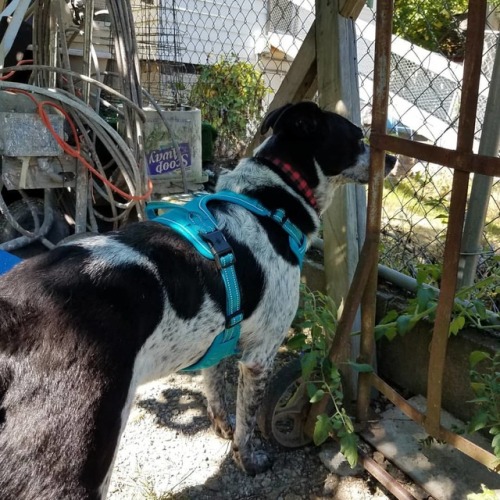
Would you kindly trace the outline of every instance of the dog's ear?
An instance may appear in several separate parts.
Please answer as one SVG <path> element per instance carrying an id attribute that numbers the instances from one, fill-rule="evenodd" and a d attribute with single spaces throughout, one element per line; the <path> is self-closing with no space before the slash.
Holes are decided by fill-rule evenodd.
<path id="1" fill-rule="evenodd" d="M 273 132 L 278 133 L 282 131 L 292 136 L 303 138 L 307 138 L 312 136 L 317 133 L 322 113 L 319 107 L 313 102 L 306 101 L 295 104 L 288 104 L 270 112 L 266 117 L 261 127 L 261 134 L 265 134 L 269 128 L 273 128 Z"/>
<path id="2" fill-rule="evenodd" d="M 264 119 L 260 129 L 261 136 L 262 135 L 266 134 L 269 129 L 271 128 L 275 129 L 275 127 L 281 116 L 286 110 L 293 106 L 292 104 L 287 104 L 280 107 L 268 113 Z"/>

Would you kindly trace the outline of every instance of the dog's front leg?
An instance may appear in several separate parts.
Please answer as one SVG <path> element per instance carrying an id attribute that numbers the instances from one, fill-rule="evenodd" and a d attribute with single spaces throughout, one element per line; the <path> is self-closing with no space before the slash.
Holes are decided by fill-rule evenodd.
<path id="1" fill-rule="evenodd" d="M 227 407 L 225 375 L 225 361 L 221 361 L 218 365 L 209 368 L 203 371 L 205 389 L 205 393 L 207 400 L 207 413 L 216 434 L 225 439 L 232 439 L 233 435 L 233 428 Z"/>
<path id="2" fill-rule="evenodd" d="M 261 404 L 272 363 L 264 364 L 256 362 L 249 363 L 239 362 L 240 370 L 238 386 L 236 417 L 236 427 L 233 442 L 233 458 L 240 467 L 250 475 L 255 475 L 269 469 L 272 464 L 271 460 L 267 453 L 262 450 L 254 450 L 252 443 L 253 434 L 256 423 L 256 413 Z"/>

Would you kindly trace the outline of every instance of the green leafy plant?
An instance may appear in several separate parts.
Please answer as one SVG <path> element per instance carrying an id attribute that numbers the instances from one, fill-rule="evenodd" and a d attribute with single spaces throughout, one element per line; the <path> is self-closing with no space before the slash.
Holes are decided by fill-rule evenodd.
<path id="1" fill-rule="evenodd" d="M 470 403 L 476 404 L 478 409 L 468 426 L 468 432 L 472 433 L 486 428 L 492 436 L 492 447 L 495 455 L 500 459 L 500 351 L 493 355 L 482 351 L 475 351 L 470 354 L 470 368 L 471 387 L 476 397 Z M 441 275 L 441 267 L 436 265 L 423 265 L 418 268 L 416 296 L 408 301 L 406 308 L 402 311 L 390 310 L 375 328 L 375 335 L 377 339 L 385 337 L 391 340 L 410 331 L 420 321 L 426 319 L 431 321 L 435 319 L 438 297 L 438 290 L 430 285 L 439 282 Z M 491 321 L 497 316 L 486 310 L 484 304 L 484 295 L 498 294 L 499 275 L 495 273 L 469 287 L 464 287 L 456 293 L 452 318 L 449 329 L 449 335 L 455 335 L 468 324 L 477 329 L 500 329 L 500 323 Z M 429 443 L 434 440 L 429 437 Z"/>
<path id="2" fill-rule="evenodd" d="M 353 423 L 342 404 L 343 398 L 341 376 L 338 367 L 328 359 L 328 353 L 337 325 L 337 308 L 330 297 L 318 291 L 312 291 L 302 284 L 301 289 L 301 303 L 293 324 L 294 333 L 287 343 L 287 348 L 301 353 L 302 376 L 307 382 L 307 391 L 311 403 L 317 403 L 326 396 L 331 404 L 332 411 L 318 415 L 314 430 L 313 440 L 316 445 L 322 444 L 329 436 L 333 436 L 340 442 L 340 450 L 353 468 L 356 464 L 358 459 L 357 447 L 359 439 L 355 432 Z"/>
<path id="3" fill-rule="evenodd" d="M 190 97 L 191 104 L 200 108 L 204 120 L 209 122 L 218 130 L 219 138 L 216 154 L 218 156 L 238 156 L 252 131 L 260 121 L 263 111 L 262 102 L 269 89 L 265 84 L 262 73 L 250 63 L 245 61 L 239 61 L 235 56 L 220 59 L 214 64 L 203 67 L 197 81 L 192 89 Z"/>
<path id="4" fill-rule="evenodd" d="M 441 274 L 440 265 L 419 265 L 417 276 L 417 289 L 415 298 L 409 299 L 404 310 L 390 310 L 375 328 L 375 339 L 385 337 L 392 341 L 398 334 L 403 335 L 410 331 L 418 322 L 425 319 L 434 322 L 438 301 L 438 290 L 430 285 L 439 281 Z M 479 281 L 468 287 L 464 287 L 456 293 L 449 330 L 449 335 L 455 335 L 467 325 L 472 326 L 477 329 L 491 330 L 500 328 L 500 324 L 492 324 L 491 320 L 494 315 L 486 310 L 484 303 L 484 299 L 481 294 L 496 293 L 499 276 L 494 274 Z"/>
<path id="5" fill-rule="evenodd" d="M 463 58 L 465 37 L 460 27 L 460 15 L 467 12 L 468 0 L 445 0 L 441 2 L 430 0 L 395 0 L 393 25 L 394 33 L 415 44 L 434 52 L 440 52 L 448 58 L 459 60 Z"/>
<path id="6" fill-rule="evenodd" d="M 468 431 L 472 433 L 483 429 L 486 430 L 493 436 L 491 444 L 495 456 L 499 459 L 497 463 L 500 464 L 500 351 L 493 354 L 482 351 L 473 351 L 470 355 L 469 359 L 470 367 L 471 387 L 476 397 L 468 402 L 476 405 L 477 411 L 471 420 L 468 427 Z"/>

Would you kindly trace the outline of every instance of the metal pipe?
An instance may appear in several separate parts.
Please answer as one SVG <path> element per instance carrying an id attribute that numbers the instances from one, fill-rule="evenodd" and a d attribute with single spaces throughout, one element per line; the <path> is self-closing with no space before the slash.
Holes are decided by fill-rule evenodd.
<path id="1" fill-rule="evenodd" d="M 83 63 L 82 68 L 82 73 L 86 76 L 90 78 L 92 74 L 91 69 L 91 49 L 93 41 L 93 28 L 94 6 L 94 0 L 86 0 L 85 6 L 84 25 L 84 35 L 82 59 Z M 86 82 L 83 82 L 83 99 L 87 105 L 90 103 L 90 83 Z"/>
<path id="2" fill-rule="evenodd" d="M 372 240 L 367 237 L 363 245 L 353 279 L 346 298 L 344 307 L 340 318 L 338 322 L 336 332 L 329 350 L 328 357 L 334 364 L 347 359 L 344 352 L 345 346 L 349 345 L 348 341 L 352 331 L 352 327 L 361 301 L 361 293 L 365 288 L 372 268 L 376 262 L 374 258 L 376 246 Z M 328 397 L 326 396 L 317 403 L 312 405 L 307 417 L 305 428 L 305 433 L 312 436 L 315 424 L 317 420 L 317 416 L 326 411 Z"/>
<path id="3" fill-rule="evenodd" d="M 416 279 L 383 265 L 379 264 L 378 267 L 378 273 L 379 277 L 399 287 L 416 294 L 416 292 L 419 286 Z M 500 322 L 499 315 L 486 309 L 486 322 L 490 325 L 498 325 Z M 464 299 L 454 299 L 457 303 L 467 307 L 471 307 L 471 301 Z M 439 289 L 429 284 L 425 284 L 425 287 L 429 288 L 435 292 L 437 297 L 440 293 Z M 494 335 L 499 335 L 494 332 L 491 333 Z"/>
<path id="4" fill-rule="evenodd" d="M 77 166 L 76 191 L 75 214 L 75 234 L 86 232 L 87 228 L 87 212 L 89 208 L 88 200 L 89 180 L 89 171 L 79 162 Z M 90 58 L 92 42 L 93 28 L 94 0 L 87 0 L 85 5 L 84 26 L 84 35 L 82 61 L 82 73 L 89 79 L 91 75 L 91 63 Z M 90 85 L 89 81 L 83 81 L 83 100 L 88 106 L 90 103 Z"/>
<path id="5" fill-rule="evenodd" d="M 468 192 L 469 173 L 458 169 L 454 170 L 448 228 L 446 238 L 441 287 L 430 351 L 427 390 L 427 414 L 425 422 L 425 430 L 434 437 L 439 436 L 444 368 L 448 338 L 450 320 L 454 302 L 456 288 L 460 246 Z M 469 0 L 468 11 L 468 26 L 466 39 L 463 84 L 457 139 L 457 152 L 472 152 L 480 75 L 486 11 L 486 0 L 475 1 Z"/>
<path id="6" fill-rule="evenodd" d="M 384 176 L 385 178 L 385 150 L 376 146 L 371 148 L 369 190 L 368 194 L 366 240 L 373 245 L 373 263 L 362 298 L 361 331 L 359 362 L 371 364 L 374 356 L 375 341 L 373 332 L 375 325 L 377 278 L 377 267 L 380 237 Z M 376 21 L 375 58 L 377 63 L 374 69 L 372 130 L 381 134 L 386 132 L 389 95 L 389 89 L 392 31 L 393 1 L 377 4 Z M 358 383 L 357 416 L 359 421 L 363 422 L 367 421 L 371 390 L 370 374 L 360 373 Z"/>
<path id="7" fill-rule="evenodd" d="M 378 277 L 400 288 L 408 291 L 412 293 L 416 293 L 418 289 L 419 285 L 416 279 L 399 271 L 393 269 L 381 264 L 378 264 Z M 499 319 L 498 314 L 487 310 L 486 312 L 488 324 L 495 325 L 499 325 Z M 316 237 L 311 240 L 311 247 L 323 251 L 323 239 Z M 471 302 L 465 299 L 454 299 L 459 303 L 467 307 L 471 305 Z M 440 294 L 440 289 L 429 284 L 425 284 L 425 287 L 432 289 L 436 293 L 436 297 Z M 494 331 L 492 335 L 496 335 Z"/>
<path id="8" fill-rule="evenodd" d="M 28 245 L 40 239 L 45 246 L 50 247 L 51 243 L 46 240 L 45 237 L 51 229 L 54 220 L 54 216 L 52 206 L 52 200 L 50 190 L 45 190 L 44 197 L 44 220 L 38 230 L 32 233 L 23 229 L 12 216 L 4 204 L 3 199 L 1 199 L 2 211 L 9 222 L 22 236 L 15 238 L 4 243 L 0 244 L 0 249 L 10 252 Z"/>
<path id="9" fill-rule="evenodd" d="M 491 190 L 493 182 L 493 177 L 475 174 L 473 180 L 465 223 L 462 244 L 461 259 L 459 265 L 459 281 L 461 286 L 469 286 L 474 282 L 479 256 L 483 253 L 481 247 L 481 240 L 491 194 Z M 500 42 L 497 41 L 496 53 L 486 108 L 479 149 L 479 154 L 496 157 L 500 148 L 500 121 L 497 116 L 500 108 Z"/>

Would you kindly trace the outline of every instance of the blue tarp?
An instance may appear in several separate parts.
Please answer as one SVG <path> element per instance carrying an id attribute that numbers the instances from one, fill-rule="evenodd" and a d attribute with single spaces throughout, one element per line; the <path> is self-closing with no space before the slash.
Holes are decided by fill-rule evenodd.
<path id="1" fill-rule="evenodd" d="M 21 259 L 7 252 L 0 249 L 0 275 L 6 272 L 12 268 L 14 266 L 21 261 Z"/>

